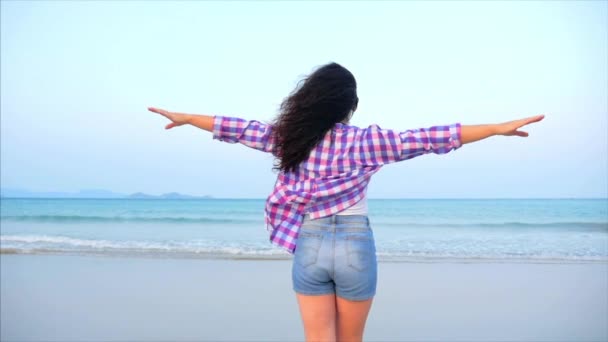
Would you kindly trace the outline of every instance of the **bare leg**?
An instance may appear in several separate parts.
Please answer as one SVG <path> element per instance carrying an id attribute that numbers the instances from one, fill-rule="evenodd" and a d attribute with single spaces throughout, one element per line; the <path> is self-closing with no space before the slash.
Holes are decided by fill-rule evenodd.
<path id="1" fill-rule="evenodd" d="M 335 294 L 321 295 L 304 295 L 297 293 L 296 294 L 304 327 L 306 341 L 311 342 L 336 342 L 336 298 Z"/>
<path id="2" fill-rule="evenodd" d="M 358 342 L 362 341 L 366 321 L 372 304 L 373 298 L 363 301 L 351 301 L 340 297 L 336 297 L 337 311 L 337 342 Z"/>

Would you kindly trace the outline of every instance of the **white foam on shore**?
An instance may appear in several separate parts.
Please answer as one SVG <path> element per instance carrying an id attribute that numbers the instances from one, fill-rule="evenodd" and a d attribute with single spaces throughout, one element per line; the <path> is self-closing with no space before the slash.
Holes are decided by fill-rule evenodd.
<path id="1" fill-rule="evenodd" d="M 219 246 L 204 240 L 178 241 L 119 241 L 88 239 L 81 239 L 63 236 L 29 235 L 1 235 L 0 240 L 0 254 L 73 254 L 117 256 L 135 256 L 173 258 L 232 259 L 255 259 L 282 260 L 291 259 L 291 255 L 284 251 L 269 244 L 265 246 L 241 246 L 237 245 L 227 246 Z M 378 250 L 377 255 L 379 262 L 442 263 L 446 262 L 469 263 L 596 263 L 608 263 L 608 257 L 593 255 L 567 255 L 556 253 L 539 253 L 531 255 L 512 253 L 503 253 L 485 254 L 472 251 L 463 251 L 462 253 L 448 252 L 412 251 L 389 252 Z"/>

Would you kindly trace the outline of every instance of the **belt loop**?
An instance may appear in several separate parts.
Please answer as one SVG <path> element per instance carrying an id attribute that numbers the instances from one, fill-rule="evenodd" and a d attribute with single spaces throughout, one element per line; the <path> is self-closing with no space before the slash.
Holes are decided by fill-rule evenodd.
<path id="1" fill-rule="evenodd" d="M 335 233 L 336 231 L 337 216 L 334 214 L 330 216 L 330 225 L 332 233 Z"/>

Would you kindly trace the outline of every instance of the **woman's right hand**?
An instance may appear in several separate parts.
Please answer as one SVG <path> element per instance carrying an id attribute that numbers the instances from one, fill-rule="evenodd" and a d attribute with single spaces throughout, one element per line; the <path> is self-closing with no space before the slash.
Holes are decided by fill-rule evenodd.
<path id="1" fill-rule="evenodd" d="M 525 118 L 502 123 L 496 125 L 496 135 L 513 136 L 513 135 L 522 137 L 526 137 L 529 135 L 528 132 L 523 131 L 519 131 L 518 128 L 532 123 L 541 121 L 545 115 L 538 115 L 531 117 Z"/>
<path id="2" fill-rule="evenodd" d="M 510 121 L 498 124 L 463 125 L 461 125 L 461 134 L 460 139 L 462 144 L 466 144 L 474 142 L 496 135 L 528 137 L 528 133 L 524 131 L 520 131 L 517 129 L 528 124 L 540 121 L 544 118 L 544 114 L 536 116 Z"/>
<path id="3" fill-rule="evenodd" d="M 148 107 L 148 110 L 162 115 L 168 118 L 172 122 L 166 125 L 164 129 L 169 129 L 174 127 L 183 125 L 189 123 L 190 115 L 184 114 L 174 113 L 163 109 L 159 109 L 154 107 Z"/>

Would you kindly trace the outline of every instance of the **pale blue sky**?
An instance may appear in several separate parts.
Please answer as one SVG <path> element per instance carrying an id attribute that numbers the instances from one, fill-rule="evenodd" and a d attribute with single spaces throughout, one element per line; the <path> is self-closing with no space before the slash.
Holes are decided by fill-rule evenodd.
<path id="1" fill-rule="evenodd" d="M 3 187 L 75 192 L 81 189 L 99 188 L 126 193 L 140 191 L 155 194 L 175 191 L 188 194 L 238 198 L 265 198 L 275 181 L 271 156 L 245 147 L 211 140 L 211 134 L 189 125 L 165 130 L 168 119 L 145 110 L 149 105 L 180 112 L 227 115 L 269 121 L 276 115 L 279 104 L 301 77 L 323 64 L 334 60 L 352 71 L 358 82 L 360 105 L 351 123 L 361 126 L 377 123 L 383 128 L 406 129 L 458 122 L 465 124 L 496 123 L 546 113 L 544 121 L 528 126 L 529 138 L 494 137 L 443 155 L 427 155 L 385 167 L 373 178 L 368 192 L 371 198 L 608 197 L 608 55 L 608 6 L 606 1 L 579 2 L 318 2 L 46 2 L 1 1 L 1 181 Z"/>

